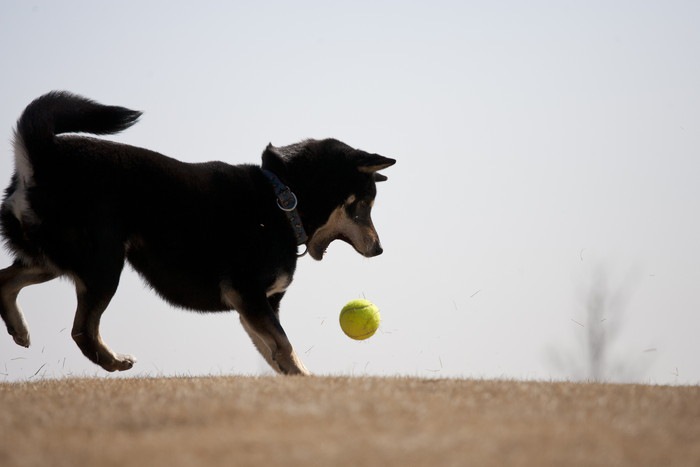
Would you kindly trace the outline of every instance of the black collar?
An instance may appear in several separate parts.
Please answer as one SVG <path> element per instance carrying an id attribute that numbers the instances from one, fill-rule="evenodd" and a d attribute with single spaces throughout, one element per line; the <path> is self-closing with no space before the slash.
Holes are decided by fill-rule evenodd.
<path id="1" fill-rule="evenodd" d="M 280 209 L 284 211 L 294 231 L 297 243 L 297 245 L 302 245 L 306 244 L 308 237 L 302 224 L 301 219 L 296 209 L 297 205 L 297 199 L 295 195 L 288 186 L 284 185 L 280 179 L 272 172 L 262 168 L 263 173 L 267 177 L 273 188 L 277 197 L 277 204 Z M 300 256 L 306 254 L 306 250 Z"/>

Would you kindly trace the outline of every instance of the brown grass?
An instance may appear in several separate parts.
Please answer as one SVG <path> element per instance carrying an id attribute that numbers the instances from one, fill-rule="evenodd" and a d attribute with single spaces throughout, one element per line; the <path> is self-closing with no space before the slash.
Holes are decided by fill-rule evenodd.
<path id="1" fill-rule="evenodd" d="M 209 378 L 107 379 L 71 379 L 0 385 L 0 466 L 200 466 L 290 465 L 309 466 L 333 466 L 549 465 L 627 465 L 700 466 L 700 387 L 660 387 L 656 386 L 390 378 L 298 377 L 213 377 Z"/>

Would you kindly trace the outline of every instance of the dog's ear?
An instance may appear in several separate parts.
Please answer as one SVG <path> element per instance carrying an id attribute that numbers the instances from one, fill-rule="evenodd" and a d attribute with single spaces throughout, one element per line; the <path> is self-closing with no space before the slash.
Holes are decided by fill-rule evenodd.
<path id="1" fill-rule="evenodd" d="M 266 169 L 274 172 L 279 171 L 283 168 L 285 164 L 284 157 L 279 150 L 270 143 L 263 152 L 262 157 L 262 167 Z"/>
<path id="2" fill-rule="evenodd" d="M 377 171 L 384 169 L 395 164 L 396 160 L 379 155 L 360 152 L 360 156 L 358 158 L 358 171 L 365 173 L 375 173 L 375 178 Z M 374 179 L 378 181 L 385 181 L 383 180 Z"/>
<path id="3" fill-rule="evenodd" d="M 374 175 L 374 181 L 376 182 L 380 182 L 387 181 L 388 179 L 388 177 L 377 172 L 375 172 Z"/>

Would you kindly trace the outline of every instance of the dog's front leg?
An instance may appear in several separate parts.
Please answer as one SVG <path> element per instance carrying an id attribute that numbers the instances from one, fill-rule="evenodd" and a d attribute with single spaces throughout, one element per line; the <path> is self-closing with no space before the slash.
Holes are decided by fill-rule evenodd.
<path id="1" fill-rule="evenodd" d="M 270 348 L 248 323 L 241 313 L 239 314 L 240 322 L 256 348 L 271 368 L 280 373 L 280 369 L 279 367 L 273 358 Z"/>
<path id="2" fill-rule="evenodd" d="M 294 374 L 306 375 L 310 374 L 297 355 L 287 337 L 280 323 L 277 315 L 264 293 L 254 294 L 242 294 L 229 287 L 223 287 L 222 294 L 226 303 L 239 312 L 241 321 L 256 347 L 271 367 L 280 373 L 293 375 Z"/>

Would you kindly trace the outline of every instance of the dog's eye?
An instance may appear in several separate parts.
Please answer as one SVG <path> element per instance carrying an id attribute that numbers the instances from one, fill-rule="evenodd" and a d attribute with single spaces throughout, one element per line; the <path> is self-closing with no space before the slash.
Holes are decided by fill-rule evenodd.
<path id="1" fill-rule="evenodd" d="M 365 201 L 359 201 L 354 208 L 353 213 L 353 218 L 356 220 L 368 219 L 370 216 L 371 208 L 370 204 Z"/>

